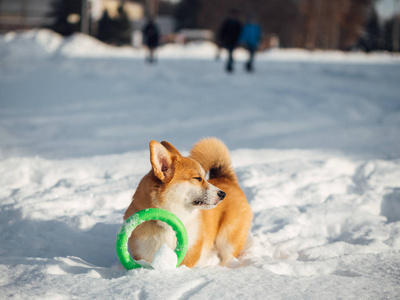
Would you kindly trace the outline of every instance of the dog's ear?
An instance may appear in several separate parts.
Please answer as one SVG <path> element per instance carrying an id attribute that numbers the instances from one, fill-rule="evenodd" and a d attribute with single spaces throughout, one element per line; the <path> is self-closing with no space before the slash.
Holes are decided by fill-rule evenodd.
<path id="1" fill-rule="evenodd" d="M 180 153 L 173 145 L 166 141 L 162 141 L 161 144 L 170 152 L 176 155 L 182 156 L 181 155 Z"/>
<path id="2" fill-rule="evenodd" d="M 162 181 L 165 182 L 169 181 L 172 178 L 173 174 L 172 155 L 164 146 L 159 143 L 155 141 L 151 141 L 149 146 L 150 148 L 150 158 L 154 174 L 158 178 Z"/>

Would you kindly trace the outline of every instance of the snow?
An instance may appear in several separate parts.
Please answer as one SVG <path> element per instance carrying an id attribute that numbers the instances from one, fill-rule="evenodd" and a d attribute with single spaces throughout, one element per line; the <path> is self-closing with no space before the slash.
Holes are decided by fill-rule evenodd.
<path id="1" fill-rule="evenodd" d="M 255 74 L 246 74 L 243 70 L 244 51 L 239 51 L 235 74 L 223 73 L 224 54 L 221 61 L 214 61 L 216 50 L 212 44 L 168 45 L 158 51 L 159 60 L 155 66 L 144 64 L 144 49 L 113 48 L 81 34 L 65 39 L 45 29 L 0 35 L 0 299 L 94 299 L 238 299 L 396 299 L 400 293 L 400 87 L 400 57 L 385 53 L 369 54 L 277 49 L 257 55 Z M 166 246 L 159 250 L 152 269 L 125 270 L 118 261 L 115 250 L 116 235 L 122 223 L 122 216 L 140 179 L 150 169 L 148 143 L 151 139 L 169 141 L 186 155 L 194 143 L 204 136 L 218 136 L 231 150 L 232 160 L 241 185 L 254 212 L 254 219 L 247 245 L 240 257 L 226 268 L 216 266 L 190 269 L 184 267 L 174 268 L 175 253 Z"/>
<path id="2" fill-rule="evenodd" d="M 160 248 L 156 253 L 151 264 L 154 269 L 160 271 L 164 271 L 173 270 L 176 268 L 178 260 L 175 252 L 165 244 L 160 247 Z"/>

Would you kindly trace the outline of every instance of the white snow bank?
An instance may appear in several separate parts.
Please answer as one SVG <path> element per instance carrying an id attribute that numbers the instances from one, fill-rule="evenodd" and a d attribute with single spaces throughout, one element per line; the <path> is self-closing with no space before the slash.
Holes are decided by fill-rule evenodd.
<path id="1" fill-rule="evenodd" d="M 9 32 L 3 35 L 0 35 L 0 59 L 4 60 L 24 58 L 24 57 L 37 59 L 46 58 L 52 55 L 57 51 L 64 41 L 63 37 L 60 35 L 48 30 L 43 29 L 41 30 L 34 30 L 21 33 Z"/>
<path id="2" fill-rule="evenodd" d="M 38 29 L 19 33 L 11 32 L 0 36 L 0 59 L 32 59 L 30 58 L 38 59 L 57 55 L 63 57 L 90 57 L 97 58 L 101 57 L 106 58 L 112 57 L 129 58 L 143 58 L 146 52 L 145 49 L 134 49 L 128 46 L 122 47 L 116 47 L 105 44 L 93 37 L 78 33 L 64 39 L 58 34 L 52 31 L 45 29 Z M 302 49 L 274 49 L 257 54 L 257 60 L 272 60 L 320 62 L 374 63 L 400 63 L 400 55 L 385 53 L 374 53 L 370 54 L 349 52 L 333 51 L 309 51 Z M 158 51 L 158 56 L 162 59 L 206 59 L 211 60 L 215 58 L 218 50 L 215 44 L 208 42 L 194 42 L 186 45 L 174 44 L 169 44 L 159 47 Z M 239 48 L 235 53 L 235 57 L 240 60 L 247 59 L 248 55 L 244 49 Z M 222 51 L 222 56 L 224 60 L 227 55 L 225 51 Z"/>
<path id="3" fill-rule="evenodd" d="M 141 54 L 142 52 L 137 50 L 135 51 L 129 47 L 121 47 L 119 48 L 111 46 L 100 41 L 93 37 L 78 33 L 66 39 L 59 49 L 59 54 L 66 57 L 116 57 L 114 56 L 123 57 L 134 57 Z"/>
<path id="4" fill-rule="evenodd" d="M 115 47 L 105 44 L 93 37 L 78 33 L 66 38 L 50 30 L 44 29 L 37 29 L 18 33 L 10 32 L 0 36 L 0 59 L 42 59 L 56 56 L 65 57 L 134 57 L 142 56 L 142 52 L 129 47 Z"/>
<path id="5" fill-rule="evenodd" d="M 352 52 L 348 52 L 329 50 L 315 50 L 311 51 L 303 49 L 282 49 L 276 48 L 259 54 L 257 57 L 262 60 L 287 61 L 301 61 L 314 62 L 337 63 L 400 63 L 400 55 L 395 53 L 393 54 L 384 51 L 371 53 L 357 52 L 359 51 Z"/>

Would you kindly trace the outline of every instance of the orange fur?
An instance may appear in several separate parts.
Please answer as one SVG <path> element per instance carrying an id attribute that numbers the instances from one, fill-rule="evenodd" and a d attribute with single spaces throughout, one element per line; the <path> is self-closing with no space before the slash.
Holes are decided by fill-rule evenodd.
<path id="1" fill-rule="evenodd" d="M 224 266 L 234 257 L 238 256 L 245 244 L 252 219 L 252 212 L 244 194 L 238 184 L 236 176 L 232 167 L 229 152 L 225 145 L 216 138 L 207 138 L 197 143 L 190 152 L 190 157 L 183 157 L 176 148 L 167 142 L 158 143 L 154 141 L 150 141 L 150 160 L 153 168 L 141 181 L 123 218 L 126 219 L 139 210 L 152 207 L 166 209 L 177 215 L 182 221 L 187 229 L 189 242 L 188 251 L 182 263 L 190 268 L 202 261 L 206 261 L 209 255 L 216 250 L 220 259 L 220 264 Z M 159 221 L 151 221 L 140 224 L 133 232 L 129 240 L 129 246 L 133 255 L 136 260 L 141 259 L 151 262 L 154 254 L 162 244 L 166 243 L 174 250 L 176 243 L 175 234 L 169 226 Z M 209 180 L 204 179 L 207 172 L 211 175 Z"/>

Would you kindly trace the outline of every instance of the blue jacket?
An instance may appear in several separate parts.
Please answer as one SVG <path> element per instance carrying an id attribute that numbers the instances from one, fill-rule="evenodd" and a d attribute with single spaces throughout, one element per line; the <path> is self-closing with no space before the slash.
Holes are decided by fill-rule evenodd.
<path id="1" fill-rule="evenodd" d="M 260 41 L 261 37 L 261 31 L 260 26 L 256 24 L 248 23 L 242 29 L 240 37 L 240 43 L 244 45 L 245 46 L 255 48 L 257 47 Z"/>

